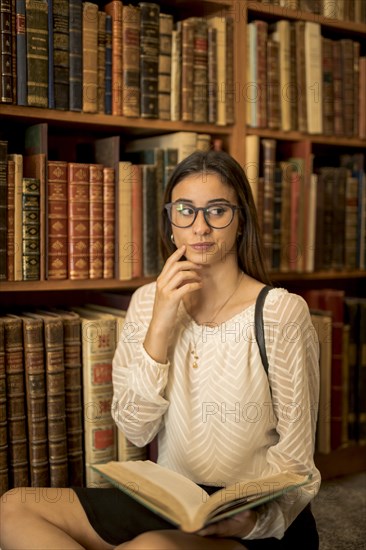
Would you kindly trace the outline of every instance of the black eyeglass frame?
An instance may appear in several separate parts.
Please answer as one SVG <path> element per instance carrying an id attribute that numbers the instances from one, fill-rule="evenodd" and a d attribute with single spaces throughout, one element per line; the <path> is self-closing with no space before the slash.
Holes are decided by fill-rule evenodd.
<path id="1" fill-rule="evenodd" d="M 242 210 L 242 207 L 234 205 L 227 203 L 219 203 L 204 207 L 196 207 L 192 205 L 186 205 L 194 210 L 194 217 L 191 223 L 186 226 L 181 226 L 177 225 L 172 221 L 171 216 L 171 209 L 174 204 L 178 204 L 182 201 L 176 202 L 170 202 L 165 204 L 164 207 L 167 211 L 169 220 L 171 224 L 178 228 L 185 229 L 191 227 L 195 223 L 199 211 L 202 211 L 204 216 L 205 221 L 208 226 L 213 229 L 223 229 L 229 226 L 232 222 L 234 218 L 235 212 Z M 216 227 L 209 222 L 207 218 L 207 210 L 215 206 L 224 206 L 229 207 L 232 211 L 232 217 L 229 223 L 224 226 Z"/>

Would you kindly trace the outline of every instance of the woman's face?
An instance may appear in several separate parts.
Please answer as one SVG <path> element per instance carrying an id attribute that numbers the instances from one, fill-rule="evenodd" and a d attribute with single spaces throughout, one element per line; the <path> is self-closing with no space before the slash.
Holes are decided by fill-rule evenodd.
<path id="1" fill-rule="evenodd" d="M 209 265 L 232 258 L 236 262 L 237 255 L 236 248 L 236 240 L 239 223 L 239 213 L 235 210 L 232 222 L 226 227 L 218 229 L 210 227 L 204 218 L 203 211 L 199 211 L 192 226 L 184 228 L 180 228 L 172 225 L 172 230 L 176 247 L 186 245 L 185 257 L 193 262 Z M 185 212 L 189 213 L 191 207 L 203 207 L 219 205 L 238 205 L 237 195 L 234 189 L 227 184 L 222 182 L 221 178 L 215 174 L 195 174 L 182 180 L 173 188 L 171 200 L 174 204 L 179 201 L 183 216 Z M 216 221 L 220 216 L 221 209 L 213 210 L 210 219 L 215 226 L 223 222 Z M 189 209 L 183 210 L 186 205 Z"/>

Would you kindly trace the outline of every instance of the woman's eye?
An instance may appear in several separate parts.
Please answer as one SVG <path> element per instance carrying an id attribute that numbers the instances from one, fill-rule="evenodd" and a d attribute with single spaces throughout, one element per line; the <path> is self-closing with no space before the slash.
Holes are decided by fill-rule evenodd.
<path id="1" fill-rule="evenodd" d="M 190 216 L 194 214 L 194 211 L 192 207 L 187 206 L 183 205 L 179 205 L 177 208 L 178 213 L 184 216 Z"/>
<path id="2" fill-rule="evenodd" d="M 209 209 L 209 214 L 213 216 L 220 216 L 226 213 L 227 209 L 225 206 L 216 206 Z"/>

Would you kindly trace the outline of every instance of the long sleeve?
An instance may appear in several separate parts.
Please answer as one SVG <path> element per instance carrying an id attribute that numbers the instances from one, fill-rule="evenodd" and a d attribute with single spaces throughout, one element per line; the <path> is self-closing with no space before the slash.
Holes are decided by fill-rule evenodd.
<path id="1" fill-rule="evenodd" d="M 279 438 L 278 443 L 268 448 L 266 459 L 272 470 L 277 471 L 287 469 L 300 474 L 312 474 L 311 483 L 261 508 L 256 526 L 247 538 L 253 539 L 271 537 L 282 538 L 284 532 L 299 513 L 317 494 L 320 484 L 320 475 L 313 462 L 314 445 L 319 393 L 318 346 L 316 334 L 312 323 L 307 305 L 301 297 L 287 294 L 277 305 L 274 318 L 273 309 L 265 315 L 267 352 L 269 357 L 269 381 L 271 389 L 274 412 L 277 421 L 276 428 Z"/>
<path id="2" fill-rule="evenodd" d="M 125 323 L 117 347 L 113 361 L 113 368 L 112 372 L 114 392 L 112 403 L 112 415 L 118 427 L 132 443 L 138 446 L 143 446 L 152 440 L 161 427 L 162 418 L 170 403 L 163 397 L 168 377 L 169 363 L 165 364 L 157 363 L 148 355 L 143 346 L 144 339 L 150 322 L 153 302 L 151 298 L 151 292 L 146 292 L 146 287 L 142 287 L 134 293 L 127 313 Z"/>

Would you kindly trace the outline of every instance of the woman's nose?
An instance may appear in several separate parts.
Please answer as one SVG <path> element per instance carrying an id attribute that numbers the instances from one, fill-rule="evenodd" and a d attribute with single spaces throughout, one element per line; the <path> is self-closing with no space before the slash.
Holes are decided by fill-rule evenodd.
<path id="1" fill-rule="evenodd" d="M 211 229 L 206 220 L 204 216 L 204 212 L 202 210 L 198 211 L 197 216 L 194 222 L 193 227 L 195 233 L 203 234 L 207 233 L 211 231 Z"/>

